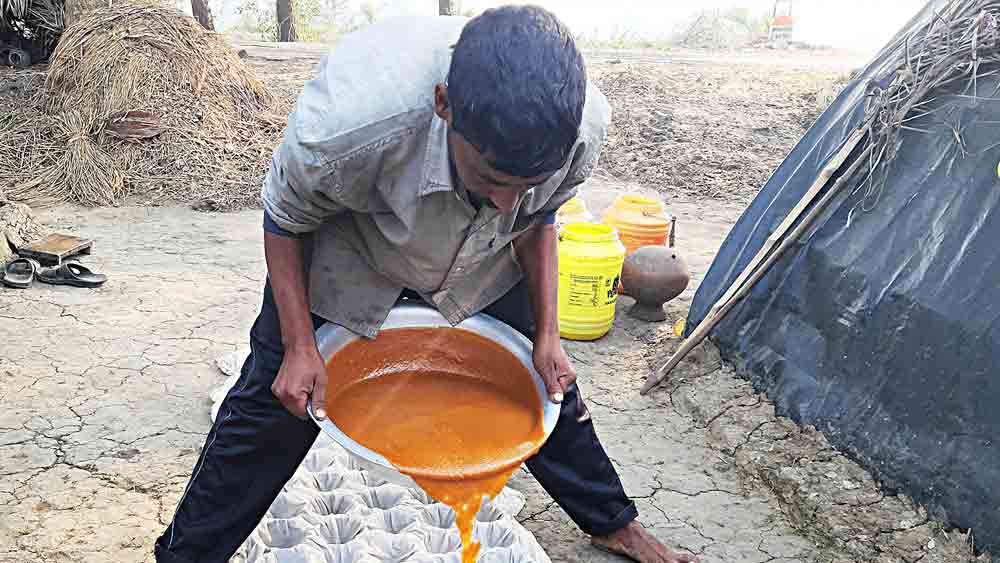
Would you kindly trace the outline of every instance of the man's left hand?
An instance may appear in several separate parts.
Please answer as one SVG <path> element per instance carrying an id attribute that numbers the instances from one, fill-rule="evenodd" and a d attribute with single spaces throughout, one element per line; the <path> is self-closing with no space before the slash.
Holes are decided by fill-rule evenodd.
<path id="1" fill-rule="evenodd" d="M 575 383 L 577 376 L 564 349 L 558 336 L 540 336 L 535 339 L 533 351 L 533 362 L 536 370 L 542 378 L 544 382 L 551 401 L 555 403 L 561 403 L 566 389 Z"/>

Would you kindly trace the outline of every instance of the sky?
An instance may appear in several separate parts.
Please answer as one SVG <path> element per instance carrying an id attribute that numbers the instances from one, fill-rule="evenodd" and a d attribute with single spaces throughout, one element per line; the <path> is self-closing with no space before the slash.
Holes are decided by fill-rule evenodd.
<path id="1" fill-rule="evenodd" d="M 613 36 L 624 31 L 653 39 L 665 37 L 701 9 L 725 10 L 735 7 L 749 8 L 754 14 L 769 14 L 773 8 L 774 0 L 615 0 L 611 2 L 600 0 L 535 0 L 534 3 L 550 9 L 565 22 L 575 33 L 601 37 Z M 796 39 L 815 44 L 874 51 L 881 47 L 925 4 L 925 0 L 794 0 L 792 11 L 796 19 Z M 383 9 L 383 14 L 406 13 L 435 13 L 438 0 L 388 0 Z M 505 3 L 491 0 L 461 0 L 461 8 L 478 10 Z"/>
<path id="2" fill-rule="evenodd" d="M 577 34 L 599 38 L 609 38 L 625 33 L 631 36 L 653 39 L 665 38 L 703 9 L 725 10 L 736 7 L 748 8 L 755 14 L 769 14 L 774 6 L 773 0 L 535 0 L 533 2 L 554 12 Z M 795 39 L 813 44 L 873 53 L 884 45 L 924 4 L 926 0 L 792 0 L 795 19 Z M 438 0 L 348 0 L 348 10 L 359 11 L 361 3 L 373 1 L 381 5 L 380 17 L 437 13 Z M 480 10 L 509 2 L 493 0 L 459 0 L 461 9 Z M 233 15 L 228 13 L 220 23 L 231 26 Z M 273 0 L 257 0 L 262 4 L 272 5 Z M 239 2 L 226 0 L 227 7 Z"/>

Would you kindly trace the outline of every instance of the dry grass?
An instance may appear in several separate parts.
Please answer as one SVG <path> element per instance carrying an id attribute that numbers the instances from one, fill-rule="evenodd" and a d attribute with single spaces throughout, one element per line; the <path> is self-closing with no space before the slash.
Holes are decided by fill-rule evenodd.
<path id="1" fill-rule="evenodd" d="M 168 201 L 207 201 L 211 207 L 226 209 L 256 204 L 262 177 L 285 120 L 270 114 L 273 101 L 267 90 L 220 36 L 205 31 L 191 18 L 168 6 L 123 3 L 97 9 L 66 31 L 54 54 L 43 86 L 25 104 L 16 105 L 6 119 L 0 117 L 0 160 L 14 164 L 0 169 L 0 186 L 6 180 L 8 198 L 38 206 L 69 200 L 89 205 L 115 205 L 131 194 L 140 203 L 153 204 Z M 159 134 L 151 138 L 123 138 L 108 131 L 135 112 L 149 112 L 159 118 Z"/>
<path id="2" fill-rule="evenodd" d="M 14 199 L 40 207 L 68 200 L 93 205 L 114 205 L 124 197 L 125 190 L 123 174 L 112 159 L 95 141 L 88 133 L 90 124 L 80 111 L 68 111 L 55 115 L 47 133 L 57 156 L 53 162 L 42 167 L 39 176 L 14 187 L 8 195 Z"/>
<path id="3" fill-rule="evenodd" d="M 869 153 L 855 190 L 863 195 L 855 209 L 870 210 L 877 204 L 893 173 L 893 166 L 904 141 L 904 131 L 939 134 L 943 131 L 955 140 L 946 156 L 949 174 L 956 159 L 996 149 L 1000 143 L 984 147 L 969 147 L 966 143 L 960 117 L 955 110 L 969 102 L 978 103 L 996 100 L 1000 86 L 985 92 L 979 82 L 1000 75 L 1000 0 L 953 0 L 939 7 L 930 18 L 890 47 L 882 68 L 878 69 L 877 75 L 891 77 L 892 81 L 887 87 L 869 86 L 866 110 L 867 148 Z M 986 122 L 975 126 L 995 127 L 997 122 Z"/>
<path id="4" fill-rule="evenodd" d="M 109 118 L 158 102 L 170 103 L 175 98 L 163 96 L 187 89 L 212 112 L 205 115 L 211 126 L 220 126 L 231 117 L 250 118 L 259 113 L 269 99 L 263 84 L 247 71 L 236 54 L 218 35 L 204 31 L 196 22 L 173 8 L 125 3 L 96 10 L 64 34 L 53 56 L 45 86 L 45 103 L 48 111 L 78 110 L 98 118 Z"/>
<path id="5" fill-rule="evenodd" d="M 816 92 L 836 79 L 840 71 L 826 70 L 777 70 L 772 66 L 748 61 L 736 70 L 728 63 L 685 64 L 681 63 L 654 64 L 630 63 L 590 65 L 591 75 L 608 98 L 612 108 L 612 122 L 602 154 L 601 172 L 612 177 L 656 188 L 668 197 L 676 192 L 694 197 L 745 203 L 751 200 L 817 116 Z"/>

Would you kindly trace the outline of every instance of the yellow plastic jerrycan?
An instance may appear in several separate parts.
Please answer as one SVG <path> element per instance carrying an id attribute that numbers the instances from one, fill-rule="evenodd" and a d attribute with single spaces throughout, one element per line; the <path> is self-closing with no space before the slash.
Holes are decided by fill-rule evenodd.
<path id="1" fill-rule="evenodd" d="M 556 219 L 557 226 L 560 226 L 571 223 L 586 222 L 592 222 L 593 216 L 587 207 L 585 202 L 579 194 L 561 206 L 557 212 Z"/>
<path id="2" fill-rule="evenodd" d="M 603 222 L 617 229 L 627 254 L 631 254 L 643 246 L 662 246 L 666 244 L 670 228 L 670 220 L 665 211 L 663 204 L 659 199 L 635 194 L 627 194 L 617 198 L 612 206 L 604 215 Z"/>
<path id="3" fill-rule="evenodd" d="M 615 229 L 607 225 L 595 223 L 569 223 L 560 228 L 558 245 L 559 267 L 558 305 L 560 334 L 564 338 L 572 340 L 595 340 L 605 335 L 613 325 L 620 278 L 624 260 L 625 250 Z"/>

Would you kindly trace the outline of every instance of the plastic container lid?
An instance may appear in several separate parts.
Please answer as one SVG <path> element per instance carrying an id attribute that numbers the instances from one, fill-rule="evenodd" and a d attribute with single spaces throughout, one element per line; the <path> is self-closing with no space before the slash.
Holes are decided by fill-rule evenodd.
<path id="1" fill-rule="evenodd" d="M 618 239 L 618 233 L 616 229 L 610 226 L 601 223 L 583 222 L 565 224 L 560 231 L 560 236 L 562 239 L 571 240 L 579 242 L 612 242 Z"/>

